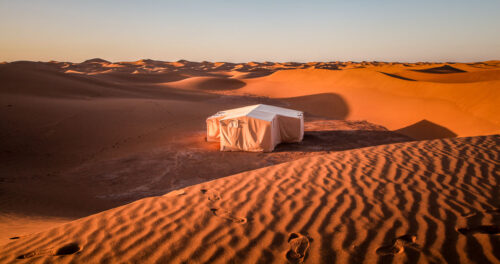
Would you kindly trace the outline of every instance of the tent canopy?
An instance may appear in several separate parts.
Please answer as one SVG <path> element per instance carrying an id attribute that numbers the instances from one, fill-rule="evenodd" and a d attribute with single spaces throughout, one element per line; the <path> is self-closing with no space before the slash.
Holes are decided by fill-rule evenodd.
<path id="1" fill-rule="evenodd" d="M 303 112 L 284 108 L 261 104 L 221 111 L 206 119 L 207 125 L 207 141 L 216 142 L 220 141 L 220 151 L 272 151 L 276 145 L 282 142 L 298 142 L 302 141 L 304 132 Z"/>

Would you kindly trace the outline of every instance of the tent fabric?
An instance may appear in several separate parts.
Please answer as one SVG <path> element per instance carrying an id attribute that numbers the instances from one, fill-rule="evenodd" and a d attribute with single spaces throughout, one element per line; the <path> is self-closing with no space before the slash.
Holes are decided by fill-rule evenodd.
<path id="1" fill-rule="evenodd" d="M 206 119 L 207 127 L 207 141 L 212 142 L 220 141 L 220 151 L 239 151 L 268 152 L 273 151 L 276 145 L 283 142 L 298 142 L 302 141 L 304 132 L 304 125 L 303 112 L 274 106 L 260 104 L 245 107 L 221 111 Z"/>

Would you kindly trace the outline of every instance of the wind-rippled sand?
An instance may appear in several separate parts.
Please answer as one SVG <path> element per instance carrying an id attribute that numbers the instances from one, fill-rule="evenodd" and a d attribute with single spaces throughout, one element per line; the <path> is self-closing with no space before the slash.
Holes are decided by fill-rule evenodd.
<path id="1" fill-rule="evenodd" d="M 177 190 L 162 196 L 142 199 L 132 203 L 80 219 L 42 232 L 14 239 L 0 249 L 0 262 L 23 263 L 27 261 L 35 263 L 184 263 L 320 263 L 500 263 L 500 257 L 499 152 L 499 135 L 389 144 L 308 157 L 290 162 L 246 172 Z"/>

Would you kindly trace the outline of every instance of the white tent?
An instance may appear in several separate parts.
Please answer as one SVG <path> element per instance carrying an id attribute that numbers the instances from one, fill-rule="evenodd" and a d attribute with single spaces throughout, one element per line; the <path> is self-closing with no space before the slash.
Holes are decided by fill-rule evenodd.
<path id="1" fill-rule="evenodd" d="M 303 112 L 274 106 L 260 104 L 228 110 L 221 111 L 206 119 L 207 127 L 207 141 L 214 142 L 220 141 L 220 151 L 239 151 L 268 152 L 272 151 L 276 145 L 282 142 L 299 142 L 303 140 L 304 128 Z"/>

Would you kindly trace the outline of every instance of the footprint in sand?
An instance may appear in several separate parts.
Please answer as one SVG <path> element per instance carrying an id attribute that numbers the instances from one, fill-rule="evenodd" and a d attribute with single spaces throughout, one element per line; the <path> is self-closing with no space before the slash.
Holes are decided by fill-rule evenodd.
<path id="1" fill-rule="evenodd" d="M 201 189 L 201 192 L 207 196 L 208 196 L 208 200 L 212 201 L 216 201 L 221 199 L 221 198 L 220 194 L 216 191 L 213 190 Z"/>
<path id="2" fill-rule="evenodd" d="M 482 234 L 495 235 L 500 234 L 500 225 L 493 224 L 489 224 L 487 225 L 481 225 L 475 226 L 473 225 L 460 228 L 456 228 L 457 232 L 458 232 L 464 235 L 475 234 Z M 500 209 L 496 208 L 498 209 L 492 209 L 481 212 L 476 212 L 470 213 L 465 215 L 466 218 L 477 218 L 477 220 L 479 220 L 489 215 L 491 216 L 495 215 L 500 214 Z"/>
<path id="3" fill-rule="evenodd" d="M 470 212 L 462 215 L 462 216 L 467 218 L 471 217 L 484 215 L 487 214 L 491 214 L 493 215 L 500 214 L 500 209 L 489 209 L 491 210 L 486 210 L 482 212 Z"/>
<path id="4" fill-rule="evenodd" d="M 76 243 L 70 243 L 60 248 L 56 251 L 55 255 L 68 255 L 76 253 L 80 251 L 81 249 L 81 247 Z"/>
<path id="5" fill-rule="evenodd" d="M 500 214 L 500 209 L 492 209 L 484 211 L 487 213 L 494 214 Z"/>
<path id="6" fill-rule="evenodd" d="M 70 243 L 63 246 L 56 250 L 52 248 L 44 249 L 40 249 L 18 256 L 17 259 L 26 259 L 39 256 L 57 256 L 70 255 L 78 252 L 82 249 L 81 248 L 77 243 Z"/>
<path id="7" fill-rule="evenodd" d="M 233 215 L 230 211 L 222 209 L 216 208 L 211 208 L 210 210 L 214 215 L 235 223 L 243 224 L 247 222 L 247 219 L 243 217 L 237 217 Z"/>
<path id="8" fill-rule="evenodd" d="M 380 255 L 395 255 L 403 252 L 404 251 L 404 247 L 401 242 L 397 242 L 391 245 L 388 245 L 380 247 L 376 250 L 376 253 Z"/>
<path id="9" fill-rule="evenodd" d="M 291 233 L 288 239 L 288 241 L 290 249 L 288 250 L 286 254 L 286 258 L 292 263 L 303 263 L 310 245 L 310 241 L 308 237 L 305 236 L 298 233 Z"/>
<path id="10" fill-rule="evenodd" d="M 493 235 L 500 234 L 500 226 L 498 225 L 479 225 L 481 226 L 472 227 L 458 228 L 457 231 L 463 235 L 474 234 L 478 233 L 479 234 L 488 234 Z"/>
<path id="11" fill-rule="evenodd" d="M 380 255 L 395 255 L 403 252 L 405 249 L 407 247 L 419 250 L 419 245 L 415 243 L 416 241 L 416 235 L 410 234 L 406 234 L 401 236 L 400 236 L 393 240 L 391 244 L 380 247 L 376 250 L 376 253 Z"/>
<path id="12" fill-rule="evenodd" d="M 42 250 L 37 250 L 29 252 L 25 254 L 23 254 L 17 257 L 16 259 L 26 259 L 38 256 L 50 255 L 54 255 L 54 253 L 53 249 L 40 249 Z"/>

